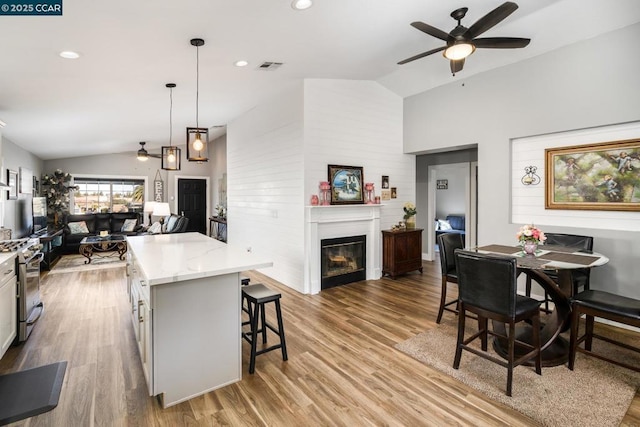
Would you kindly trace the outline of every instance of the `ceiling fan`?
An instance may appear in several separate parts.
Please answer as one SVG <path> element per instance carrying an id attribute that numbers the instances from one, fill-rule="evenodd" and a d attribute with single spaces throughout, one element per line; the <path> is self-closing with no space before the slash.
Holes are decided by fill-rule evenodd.
<path id="1" fill-rule="evenodd" d="M 412 22 L 411 26 L 423 32 L 446 42 L 445 46 L 430 50 L 398 62 L 401 65 L 430 55 L 442 51 L 444 57 L 450 60 L 450 67 L 453 74 L 462 70 L 466 57 L 472 54 L 476 48 L 492 48 L 505 49 L 526 47 L 531 40 L 527 38 L 497 37 L 483 38 L 476 38 L 502 21 L 517 9 L 518 5 L 513 2 L 506 2 L 481 18 L 468 28 L 460 23 L 469 9 L 465 7 L 454 10 L 450 15 L 458 24 L 449 34 L 439 29 L 419 21 Z"/>

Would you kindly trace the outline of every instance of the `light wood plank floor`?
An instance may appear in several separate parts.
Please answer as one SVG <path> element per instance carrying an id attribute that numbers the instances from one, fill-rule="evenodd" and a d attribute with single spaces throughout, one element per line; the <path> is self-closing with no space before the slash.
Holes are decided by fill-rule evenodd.
<path id="1" fill-rule="evenodd" d="M 262 426 L 321 425 L 352 426 L 369 425 L 408 426 L 431 425 L 516 426 L 535 425 L 532 421 L 512 410 L 485 398 L 463 384 L 434 370 L 394 349 L 395 344 L 434 326 L 440 291 L 440 275 L 437 263 L 424 262 L 424 274 L 414 273 L 399 278 L 360 282 L 324 291 L 314 296 L 302 295 L 258 273 L 248 273 L 253 282 L 262 282 L 281 291 L 289 360 L 283 363 L 279 350 L 258 356 L 255 375 L 248 375 L 248 344 L 243 344 L 244 379 L 240 382 L 164 410 L 154 398 L 148 396 L 133 335 L 127 301 L 124 268 L 44 275 L 42 285 L 42 297 L 45 304 L 45 314 L 26 343 L 10 349 L 0 362 L 0 373 L 6 373 L 63 360 L 69 361 L 59 406 L 51 412 L 14 424 L 28 426 Z M 640 396 L 636 396 L 623 425 L 640 425 Z M 185 323 L 185 327 L 207 327 Z"/>

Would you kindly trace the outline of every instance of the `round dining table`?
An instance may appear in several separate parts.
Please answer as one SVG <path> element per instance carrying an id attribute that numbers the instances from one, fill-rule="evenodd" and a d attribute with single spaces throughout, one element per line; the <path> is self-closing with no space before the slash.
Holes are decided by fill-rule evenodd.
<path id="1" fill-rule="evenodd" d="M 546 367 L 564 364 L 568 361 L 569 347 L 568 340 L 559 335 L 570 328 L 571 314 L 570 298 L 574 290 L 572 274 L 572 270 L 590 268 L 605 265 L 610 260 L 605 256 L 595 252 L 582 250 L 578 251 L 574 248 L 548 245 L 540 246 L 534 255 L 525 254 L 519 246 L 509 246 L 492 244 L 473 249 L 480 253 L 489 253 L 505 256 L 512 256 L 516 258 L 519 274 L 525 274 L 540 285 L 548 294 L 554 305 L 554 310 L 541 317 L 542 328 L 540 332 L 540 340 L 542 352 L 542 365 Z M 531 343 L 532 339 L 531 325 L 524 323 L 516 329 L 516 340 Z M 494 350 L 501 356 L 506 358 L 508 350 L 506 339 L 496 338 L 493 343 Z M 504 323 L 493 321 L 493 328 L 497 333 L 506 335 L 506 329 Z M 525 353 L 527 349 L 516 347 L 516 358 L 521 354 Z M 547 274 L 552 271 L 557 277 L 555 281 Z"/>

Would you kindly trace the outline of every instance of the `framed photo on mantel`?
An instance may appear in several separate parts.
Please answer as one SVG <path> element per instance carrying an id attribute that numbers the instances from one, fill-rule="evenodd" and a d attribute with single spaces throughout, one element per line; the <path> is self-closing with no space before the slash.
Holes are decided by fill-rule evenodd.
<path id="1" fill-rule="evenodd" d="M 331 186 L 331 205 L 350 204 L 364 204 L 363 179 L 363 167 L 334 165 L 328 165 L 328 180 Z"/>

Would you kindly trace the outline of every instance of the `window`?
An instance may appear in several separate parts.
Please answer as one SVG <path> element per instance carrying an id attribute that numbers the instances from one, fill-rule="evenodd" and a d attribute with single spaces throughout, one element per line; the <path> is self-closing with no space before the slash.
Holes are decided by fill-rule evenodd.
<path id="1" fill-rule="evenodd" d="M 142 211 L 145 191 L 144 186 L 144 180 L 121 179 L 83 178 L 79 177 L 74 179 L 74 184 L 79 188 L 74 195 L 74 213 L 119 212 Z"/>

